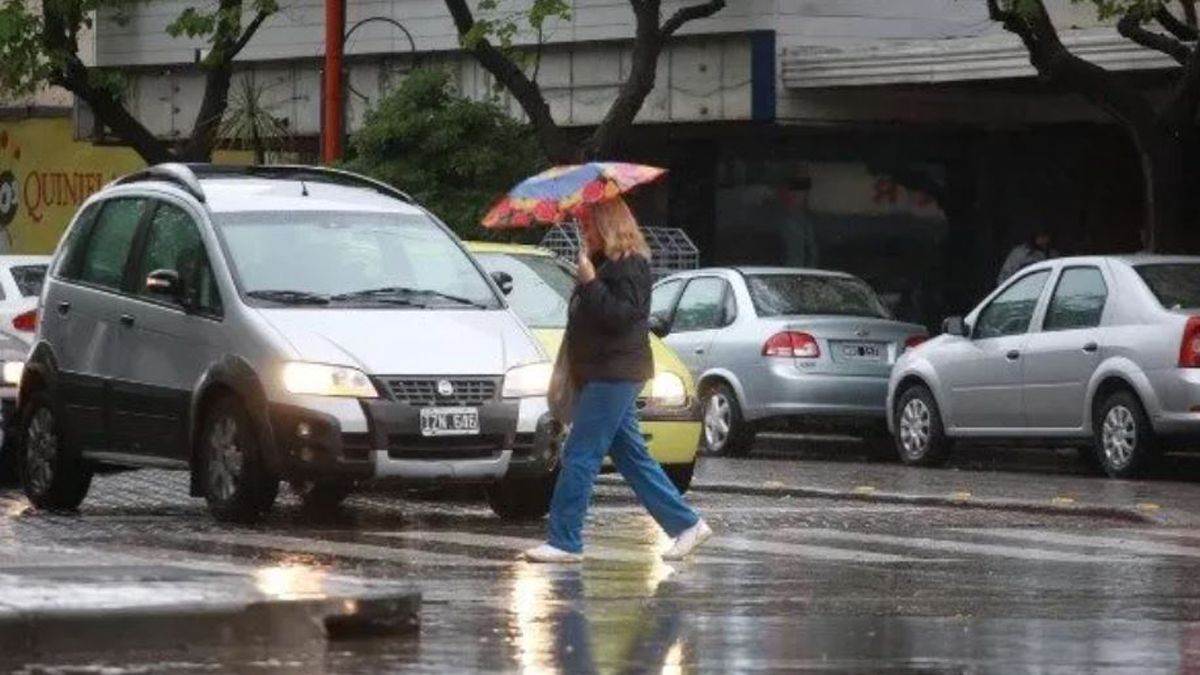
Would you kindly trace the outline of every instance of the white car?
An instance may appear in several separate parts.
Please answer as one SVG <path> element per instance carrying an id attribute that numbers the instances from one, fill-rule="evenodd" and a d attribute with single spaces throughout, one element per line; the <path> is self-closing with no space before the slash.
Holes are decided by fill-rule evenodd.
<path id="1" fill-rule="evenodd" d="M 51 256 L 37 256 L 5 255 L 0 257 L 0 330 L 18 338 L 27 344 L 31 344 L 36 330 L 37 320 L 37 304 L 42 288 Z"/>

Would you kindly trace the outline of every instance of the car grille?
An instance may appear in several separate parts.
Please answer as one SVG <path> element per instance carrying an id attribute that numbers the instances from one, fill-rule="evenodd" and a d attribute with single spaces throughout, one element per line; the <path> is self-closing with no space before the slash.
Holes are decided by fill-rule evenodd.
<path id="1" fill-rule="evenodd" d="M 415 406 L 427 407 L 434 406 L 457 406 L 476 407 L 495 399 L 499 388 L 499 378 L 438 378 L 434 377 L 416 378 L 404 378 L 384 377 L 383 380 L 395 400 Z M 438 392 L 440 382 L 447 382 L 453 387 L 453 393 L 445 397 Z"/>
<path id="2" fill-rule="evenodd" d="M 451 437 L 425 437 L 417 435 L 390 435 L 389 439 L 388 456 L 393 459 L 428 459 L 432 460 L 477 459 L 493 457 L 505 447 L 505 437 L 496 435 Z"/>

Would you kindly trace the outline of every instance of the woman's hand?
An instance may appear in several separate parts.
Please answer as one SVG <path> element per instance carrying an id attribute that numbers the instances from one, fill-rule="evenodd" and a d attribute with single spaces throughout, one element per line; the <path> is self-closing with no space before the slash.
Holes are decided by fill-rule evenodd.
<path id="1" fill-rule="evenodd" d="M 590 258 L 586 245 L 580 247 L 579 257 L 577 264 L 577 279 L 580 284 L 588 284 L 596 278 L 596 273 L 595 268 Z"/>

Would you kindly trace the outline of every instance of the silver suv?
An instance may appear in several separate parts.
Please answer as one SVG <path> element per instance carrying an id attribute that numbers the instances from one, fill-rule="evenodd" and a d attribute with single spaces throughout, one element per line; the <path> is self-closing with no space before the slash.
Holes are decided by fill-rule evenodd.
<path id="1" fill-rule="evenodd" d="M 1090 449 L 1090 456 L 1113 477 L 1137 476 L 1152 461 L 1165 441 L 1196 439 L 1200 429 L 1200 258 L 1147 256 L 1064 258 L 1027 267 L 995 291 L 964 319 L 948 318 L 941 336 L 903 354 L 891 375 L 888 415 L 902 460 L 916 465 L 943 462 L 955 439 L 1004 439 L 1041 444 L 1067 444 Z"/>
<path id="2" fill-rule="evenodd" d="M 551 493 L 555 436 L 544 402 L 551 368 L 540 345 L 507 307 L 500 287 L 437 219 L 395 188 L 353 174 L 311 167 L 232 167 L 161 165 L 115 181 L 84 204 L 58 248 L 43 294 L 39 332 L 21 383 L 19 399 L 24 445 L 20 460 L 23 488 L 36 507 L 74 509 L 85 498 L 94 470 L 105 467 L 157 467 L 190 470 L 192 496 L 204 496 L 217 519 L 252 522 L 273 505 L 281 481 L 289 481 L 309 506 L 334 506 L 358 485 L 383 481 L 407 483 L 479 482 L 488 485 L 492 506 L 503 517 L 543 516 Z"/>

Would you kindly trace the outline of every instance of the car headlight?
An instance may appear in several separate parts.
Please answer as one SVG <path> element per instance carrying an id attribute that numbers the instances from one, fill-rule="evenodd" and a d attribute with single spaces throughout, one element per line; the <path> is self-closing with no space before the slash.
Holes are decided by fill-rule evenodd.
<path id="1" fill-rule="evenodd" d="M 5 386 L 6 385 L 16 386 L 20 384 L 23 375 L 24 365 L 24 361 L 10 361 L 3 364 L 2 375 Z"/>
<path id="2" fill-rule="evenodd" d="M 518 398 L 547 396 L 549 389 L 550 382 L 553 372 L 553 365 L 547 361 L 519 366 L 511 369 L 505 374 L 502 393 L 503 398 Z"/>
<path id="3" fill-rule="evenodd" d="M 378 398 L 378 392 L 367 376 L 362 372 L 354 368 L 310 363 L 293 362 L 285 364 L 282 374 L 284 386 L 290 393 L 337 397 Z"/>
<path id="4" fill-rule="evenodd" d="M 664 407 L 683 407 L 687 402 L 687 392 L 683 379 L 674 373 L 664 371 L 656 374 L 651 384 L 651 397 L 656 405 Z"/>

